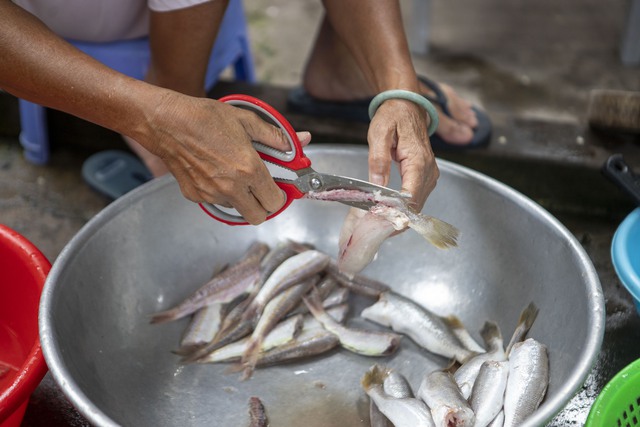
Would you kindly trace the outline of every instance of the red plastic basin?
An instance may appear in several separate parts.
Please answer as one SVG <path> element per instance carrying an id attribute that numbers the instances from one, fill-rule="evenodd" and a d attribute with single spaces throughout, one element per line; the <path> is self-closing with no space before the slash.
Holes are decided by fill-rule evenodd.
<path id="1" fill-rule="evenodd" d="M 38 309 L 40 297 L 46 277 L 51 267 L 50 263 L 42 253 L 28 240 L 10 228 L 0 224 L 0 427 L 13 427 L 21 424 L 30 396 L 47 372 L 47 367 L 41 350 L 38 332 Z"/>

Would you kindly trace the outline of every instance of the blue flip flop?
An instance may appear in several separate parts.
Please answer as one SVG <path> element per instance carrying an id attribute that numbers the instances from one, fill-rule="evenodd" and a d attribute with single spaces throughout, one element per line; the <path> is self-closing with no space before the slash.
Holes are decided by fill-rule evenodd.
<path id="1" fill-rule="evenodd" d="M 370 121 L 368 114 L 368 107 L 372 98 L 341 102 L 320 100 L 310 95 L 301 86 L 289 91 L 287 102 L 288 108 L 296 112 L 317 117 L 332 118 L 366 123 Z M 491 141 L 492 125 L 487 113 L 474 106 L 473 109 L 477 116 L 478 124 L 474 129 L 474 136 L 470 143 L 462 145 L 448 143 L 436 134 L 430 137 L 432 148 L 439 150 L 468 150 L 487 146 Z M 435 97 L 426 96 L 431 102 L 439 106 L 443 114 L 452 117 L 446 96 L 437 82 L 423 76 L 418 76 L 419 80 L 434 92 Z"/>
<path id="2" fill-rule="evenodd" d="M 152 179 L 152 175 L 140 160 L 135 156 L 127 152 L 118 150 L 105 150 L 92 155 L 83 163 L 82 170 L 82 175 L 84 179 L 90 187 L 112 200 L 116 199 Z"/>

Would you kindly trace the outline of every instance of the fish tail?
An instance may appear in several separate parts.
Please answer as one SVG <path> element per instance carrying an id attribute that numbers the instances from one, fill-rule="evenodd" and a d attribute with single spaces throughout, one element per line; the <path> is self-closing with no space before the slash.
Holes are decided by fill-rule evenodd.
<path id="1" fill-rule="evenodd" d="M 412 214 L 409 226 L 421 235 L 428 241 L 435 246 L 441 249 L 446 249 L 450 247 L 456 247 L 459 234 L 459 230 L 454 226 L 436 218 L 420 214 L 413 216 Z"/>
<path id="2" fill-rule="evenodd" d="M 382 367 L 375 363 L 365 374 L 361 380 L 361 384 L 365 391 L 368 391 L 371 387 L 382 385 L 385 379 L 389 374 L 389 370 Z"/>
<path id="3" fill-rule="evenodd" d="M 182 312 L 180 307 L 176 307 L 168 310 L 155 313 L 151 316 L 150 323 L 153 324 L 165 323 L 171 321 L 176 320 L 185 316 L 192 313 Z"/>
<path id="4" fill-rule="evenodd" d="M 537 306 L 532 302 L 525 307 L 521 313 L 516 327 L 509 343 L 505 351 L 508 355 L 513 347 L 516 342 L 523 341 L 531 328 L 534 322 L 537 317 L 539 310 Z"/>
<path id="5" fill-rule="evenodd" d="M 486 321 L 480 331 L 480 335 L 481 335 L 485 343 L 488 343 L 497 338 L 501 338 L 501 332 L 499 326 L 495 322 L 491 321 Z"/>

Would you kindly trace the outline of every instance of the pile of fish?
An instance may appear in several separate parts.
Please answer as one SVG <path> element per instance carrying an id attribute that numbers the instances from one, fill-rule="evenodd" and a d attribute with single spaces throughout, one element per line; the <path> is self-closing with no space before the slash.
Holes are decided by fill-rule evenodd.
<path id="1" fill-rule="evenodd" d="M 348 300 L 350 291 L 376 297 L 389 288 L 385 285 L 360 275 L 348 277 L 339 272 L 336 261 L 326 254 L 307 245 L 287 240 L 271 248 L 260 242 L 254 243 L 237 262 L 224 268 L 209 281 L 173 308 L 153 315 L 151 323 L 162 323 L 193 315 L 176 351 L 185 363 L 202 363 L 235 362 L 231 370 L 243 371 L 243 379 L 250 378 L 255 368 L 324 353 L 340 345 L 353 352 L 371 356 L 384 356 L 396 352 L 402 335 L 389 331 L 363 330 L 345 326 L 343 322 L 349 309 Z"/>
<path id="2" fill-rule="evenodd" d="M 531 338 L 525 339 L 538 311 L 533 303 L 524 309 L 510 342 L 505 349 L 501 332 L 495 322 L 487 321 L 480 332 L 485 346 L 477 343 L 456 316 L 442 317 L 390 289 L 387 285 L 359 274 L 344 275 L 339 269 L 337 260 L 307 244 L 286 240 L 271 248 L 262 242 L 252 244 L 241 258 L 215 272 L 210 280 L 174 307 L 152 315 L 151 323 L 161 323 L 192 316 L 175 352 L 184 363 L 230 363 L 229 372 L 242 372 L 242 379 L 249 379 L 257 368 L 323 354 L 339 347 L 365 356 L 385 356 L 395 353 L 404 336 L 425 350 L 453 361 L 449 369 L 426 373 L 416 397 L 394 395 L 385 384 L 400 375 L 391 370 L 375 366 L 363 377 L 362 384 L 374 407 L 396 426 L 513 426 L 536 410 L 545 395 L 548 382 L 548 359 L 546 347 Z M 358 315 L 375 324 L 376 328 L 356 328 L 345 324 L 351 292 L 376 300 Z"/>
<path id="3" fill-rule="evenodd" d="M 395 370 L 382 367 L 376 364 L 362 378 L 361 384 L 370 399 L 370 418 L 372 427 L 386 427 L 392 425 L 396 427 L 449 427 L 462 426 L 473 427 L 509 427 L 518 426 L 538 408 L 545 396 L 549 379 L 549 365 L 547 347 L 533 338 L 524 339 L 537 315 L 536 305 L 530 304 L 522 313 L 518 324 L 510 342 L 505 349 L 500 328 L 493 322 L 486 322 L 481 332 L 486 349 L 472 350 L 477 344 L 466 345 L 464 351 L 458 346 L 441 347 L 441 352 L 450 354 L 458 362 L 445 369 L 426 372 L 422 378 L 417 393 L 413 392 L 407 379 Z M 407 327 L 395 322 L 382 321 L 381 310 L 375 310 L 376 315 L 368 317 L 380 323 L 390 323 L 393 328 Z M 419 326 L 406 331 L 417 344 L 422 346 L 422 337 L 414 335 L 420 330 Z"/>

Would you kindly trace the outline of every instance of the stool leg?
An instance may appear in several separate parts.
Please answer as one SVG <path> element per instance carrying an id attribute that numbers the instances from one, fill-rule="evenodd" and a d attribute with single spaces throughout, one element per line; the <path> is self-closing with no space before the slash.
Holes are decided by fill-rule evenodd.
<path id="1" fill-rule="evenodd" d="M 246 38 L 242 38 L 240 41 L 242 51 L 240 55 L 234 65 L 235 79 L 251 83 L 255 83 L 256 79 L 254 66 L 253 59 L 251 53 L 249 42 Z"/>
<path id="2" fill-rule="evenodd" d="M 49 142 L 47 122 L 46 109 L 39 105 L 20 99 L 19 104 L 21 131 L 19 137 L 20 142 L 23 147 L 25 157 L 29 162 L 40 165 L 46 164 L 49 159 Z"/>

